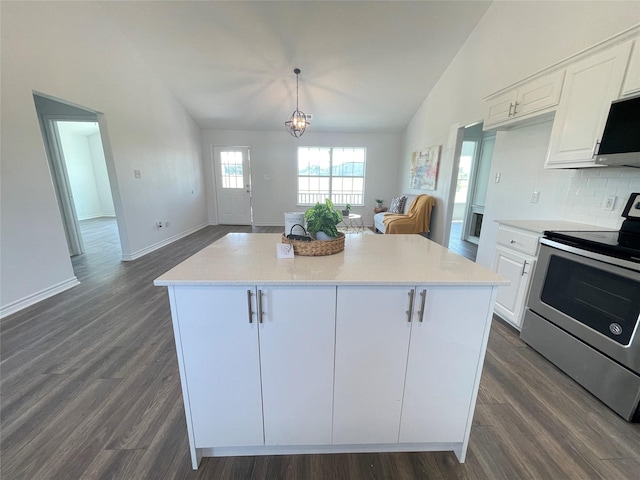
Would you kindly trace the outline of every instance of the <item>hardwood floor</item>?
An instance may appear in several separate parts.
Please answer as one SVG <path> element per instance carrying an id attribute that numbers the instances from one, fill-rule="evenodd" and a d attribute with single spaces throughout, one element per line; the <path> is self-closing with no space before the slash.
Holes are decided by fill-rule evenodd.
<path id="1" fill-rule="evenodd" d="M 628 424 L 523 343 L 512 329 L 496 319 L 492 327 L 466 463 L 460 465 L 452 453 L 353 454 L 215 458 L 204 459 L 198 472 L 190 468 L 185 420 L 166 289 L 152 286 L 153 279 L 213 241 L 231 231 L 251 232 L 251 227 L 209 227 L 133 262 L 122 263 L 114 226 L 96 221 L 83 223 L 83 229 L 96 232 L 92 241 L 86 240 L 87 255 L 72 260 L 81 285 L 6 318 L 0 322 L 1 346 L 1 417 L 0 478 L 5 479 L 375 479 L 633 479 L 640 473 L 640 424 Z M 254 232 L 281 232 L 281 227 L 253 228 Z"/>
<path id="2" fill-rule="evenodd" d="M 459 221 L 455 221 L 451 223 L 451 228 L 448 248 L 458 254 L 473 261 L 476 260 L 478 246 L 471 242 L 461 239 L 463 222 Z"/>

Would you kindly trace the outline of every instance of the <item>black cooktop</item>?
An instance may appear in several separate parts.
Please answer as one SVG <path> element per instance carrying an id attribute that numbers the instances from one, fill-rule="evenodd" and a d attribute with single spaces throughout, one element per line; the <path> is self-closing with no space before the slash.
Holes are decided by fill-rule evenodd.
<path id="1" fill-rule="evenodd" d="M 630 242 L 626 239 L 620 245 L 620 232 L 616 231 L 544 231 L 545 237 L 563 244 L 602 254 L 640 263 L 640 243 Z"/>

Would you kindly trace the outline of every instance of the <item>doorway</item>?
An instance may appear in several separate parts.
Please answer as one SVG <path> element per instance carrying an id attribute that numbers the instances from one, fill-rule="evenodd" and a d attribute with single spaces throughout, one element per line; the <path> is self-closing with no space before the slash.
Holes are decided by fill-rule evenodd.
<path id="1" fill-rule="evenodd" d="M 213 146 L 213 164 L 214 182 L 216 193 L 216 201 L 219 224 L 230 225 L 252 225 L 251 185 L 250 162 L 250 153 L 248 147 L 217 147 Z"/>
<path id="2" fill-rule="evenodd" d="M 91 232 L 89 219 L 103 218 L 116 233 L 120 246 L 122 245 L 111 183 L 106 162 L 98 114 L 42 96 L 33 94 L 51 174 L 69 250 L 70 256 L 75 257 L 87 253 L 83 237 Z M 81 226 L 81 221 L 87 224 Z"/>
<path id="3" fill-rule="evenodd" d="M 475 261 L 482 225 L 489 176 L 495 141 L 495 132 L 483 132 L 482 128 L 483 124 L 479 123 L 463 129 L 460 152 L 454 170 L 455 180 L 450 199 L 453 204 L 452 213 L 450 221 L 449 248 L 466 257 Z"/>

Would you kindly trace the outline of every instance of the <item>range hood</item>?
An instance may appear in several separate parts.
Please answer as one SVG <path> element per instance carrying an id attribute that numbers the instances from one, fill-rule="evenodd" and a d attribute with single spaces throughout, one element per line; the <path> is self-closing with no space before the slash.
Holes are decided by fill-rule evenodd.
<path id="1" fill-rule="evenodd" d="M 614 101 L 611 105 L 595 162 L 598 165 L 640 167 L 640 95 L 632 98 Z"/>

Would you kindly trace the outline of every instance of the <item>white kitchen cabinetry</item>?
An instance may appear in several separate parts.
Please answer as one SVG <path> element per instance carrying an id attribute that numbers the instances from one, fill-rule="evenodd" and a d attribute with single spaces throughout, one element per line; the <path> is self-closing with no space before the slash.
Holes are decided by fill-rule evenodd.
<path id="1" fill-rule="evenodd" d="M 559 70 L 532 80 L 518 87 L 487 99 L 487 107 L 483 129 L 502 127 L 509 127 L 519 123 L 524 120 L 544 113 L 558 104 L 562 88 L 565 71 Z"/>
<path id="2" fill-rule="evenodd" d="M 328 453 L 452 451 L 464 463 L 492 316 L 497 286 L 507 284 L 504 278 L 418 235 L 356 236 L 345 241 L 345 252 L 320 258 L 299 256 L 293 259 L 278 259 L 273 251 L 282 234 L 228 234 L 157 278 L 153 284 L 168 287 L 192 464 L 196 470 L 202 457 Z"/>
<path id="3" fill-rule="evenodd" d="M 636 37 L 633 42 L 632 50 L 630 59 L 625 76 L 625 78 L 622 89 L 622 96 L 636 95 L 640 93 L 640 37 Z"/>
<path id="4" fill-rule="evenodd" d="M 503 225 L 499 225 L 498 230 L 497 243 L 492 268 L 495 272 L 510 280 L 509 286 L 499 286 L 495 304 L 495 313 L 515 327 L 520 330 L 524 313 L 526 299 L 530 284 L 531 276 L 537 257 L 539 239 L 541 235 L 538 233 L 515 228 Z"/>
<path id="5" fill-rule="evenodd" d="M 178 350 L 183 354 L 177 356 L 181 367 L 187 417 L 192 419 L 187 423 L 192 429 L 196 447 L 208 447 L 264 445 L 257 316 L 253 315 L 252 323 L 249 323 L 247 287 L 225 287 L 211 288 L 198 286 L 174 287 L 172 303 L 174 307 L 174 328 Z"/>
<path id="6" fill-rule="evenodd" d="M 330 444 L 333 402 L 333 393 L 336 286 L 327 287 L 293 286 L 257 287 L 262 296 L 262 322 L 259 327 L 265 445 L 307 445 Z"/>
<path id="7" fill-rule="evenodd" d="M 470 335 L 480 339 L 487 334 L 485 320 L 490 314 L 489 289 L 477 287 L 466 289 L 464 293 L 464 301 L 460 301 L 460 289 L 443 287 L 427 289 L 419 287 L 416 291 L 417 296 L 409 350 L 399 439 L 399 443 L 430 442 L 441 443 L 458 442 L 463 439 L 472 419 L 475 396 L 472 386 L 480 372 L 474 367 L 481 356 L 482 344 L 470 340 Z M 422 292 L 426 292 L 424 314 L 420 316 L 419 311 Z"/>
<path id="8" fill-rule="evenodd" d="M 411 324 L 408 320 L 409 303 L 411 287 L 348 287 L 338 287 L 336 318 L 336 340 L 333 444 L 397 443 Z"/>
<path id="9" fill-rule="evenodd" d="M 418 287 L 339 287 L 336 322 L 336 359 L 333 442 L 338 443 L 366 444 L 371 443 L 450 443 L 463 442 L 471 421 L 475 397 L 473 385 L 479 380 L 476 366 L 484 345 L 469 338 L 486 338 L 492 288 Z"/>
<path id="10" fill-rule="evenodd" d="M 189 403 L 196 447 L 232 447 L 262 445 L 309 445 L 330 443 L 333 399 L 333 357 L 335 333 L 335 287 L 215 287 L 174 287 L 176 312 L 180 322 L 180 340 L 185 373 L 188 383 Z"/>
<path id="11" fill-rule="evenodd" d="M 565 82 L 553 125 L 545 168 L 578 168 L 595 166 L 595 155 L 600 137 L 605 125 L 611 102 L 620 96 L 622 84 L 630 53 L 632 41 L 628 41 L 588 57 L 567 67 Z"/>

